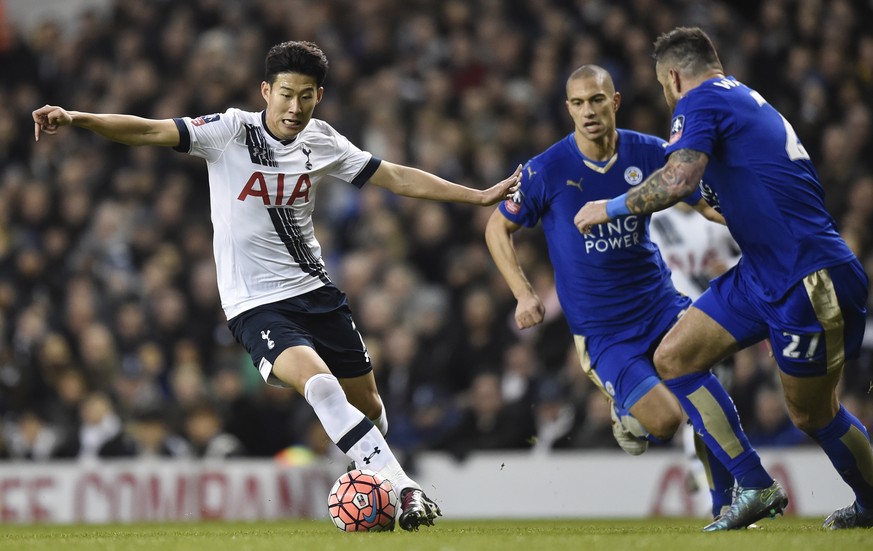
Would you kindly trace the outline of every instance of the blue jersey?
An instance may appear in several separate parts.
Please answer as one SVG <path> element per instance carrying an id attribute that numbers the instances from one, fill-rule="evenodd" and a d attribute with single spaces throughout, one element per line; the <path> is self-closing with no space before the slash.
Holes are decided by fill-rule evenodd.
<path id="1" fill-rule="evenodd" d="M 788 121 L 753 90 L 730 77 L 720 77 L 705 81 L 680 99 L 674 112 L 667 155 L 679 149 L 690 149 L 708 154 L 709 161 L 703 180 L 705 187 L 703 196 L 722 213 L 732 234 L 742 251 L 742 257 L 737 268 L 747 287 L 760 298 L 769 302 L 776 301 L 805 276 L 819 269 L 845 263 L 853 258 L 853 254 L 837 231 L 834 221 L 824 206 L 823 189 L 807 154 Z"/>
<path id="2" fill-rule="evenodd" d="M 571 134 L 528 162 L 523 169 L 520 190 L 498 207 L 506 218 L 522 226 L 533 227 L 541 220 L 554 272 L 559 299 L 572 333 L 583 336 L 610 333 L 651 316 L 677 293 L 672 284 L 669 270 L 649 236 L 649 216 L 630 215 L 594 227 L 589 235 L 582 235 L 573 223 L 574 216 L 586 202 L 612 198 L 625 192 L 663 166 L 665 142 L 659 138 L 625 130 L 618 130 L 617 153 L 607 162 L 593 162 L 582 155 Z"/>

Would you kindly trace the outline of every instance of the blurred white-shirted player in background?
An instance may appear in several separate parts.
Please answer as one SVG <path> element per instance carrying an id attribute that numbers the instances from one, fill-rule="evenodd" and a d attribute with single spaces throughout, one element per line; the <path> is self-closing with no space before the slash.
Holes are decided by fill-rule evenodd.
<path id="1" fill-rule="evenodd" d="M 652 240 L 657 244 L 666 263 L 671 270 L 674 286 L 694 301 L 709 287 L 709 281 L 736 264 L 740 257 L 739 249 L 726 226 L 721 224 L 713 224 L 684 203 L 677 203 L 674 207 L 653 213 L 651 217 L 650 231 Z"/>
<path id="2" fill-rule="evenodd" d="M 736 264 L 741 256 L 738 247 L 726 225 L 711 223 L 681 201 L 672 207 L 651 214 L 650 229 L 651 240 L 657 244 L 663 258 L 671 271 L 671 277 L 676 289 L 695 301 L 708 287 L 710 280 L 720 275 Z M 694 431 L 690 424 L 686 424 L 682 433 L 683 448 L 690 464 L 689 481 L 694 491 L 710 486 L 705 467 L 698 458 L 701 451 L 696 449 Z M 727 388 L 731 387 L 724 376 L 727 366 L 722 362 L 713 368 Z M 710 500 L 701 498 L 698 503 L 701 511 L 710 512 Z"/>
<path id="3" fill-rule="evenodd" d="M 366 182 L 409 197 L 484 205 L 494 204 L 516 190 L 521 166 L 508 178 L 484 191 L 456 185 L 424 171 L 383 161 L 356 147 L 324 121 L 311 118 L 322 97 L 329 62 L 323 52 L 312 42 L 282 42 L 267 53 L 261 92 L 267 108 L 257 113 L 234 109 L 195 118 L 152 120 L 133 116 L 83 113 L 48 105 L 33 111 L 37 141 L 42 133 L 54 134 L 61 126 L 76 125 L 123 144 L 166 146 L 207 160 L 219 292 L 230 328 L 237 340 L 247 349 L 265 381 L 294 388 L 308 400 L 331 439 L 359 467 L 376 471 L 391 481 L 401 499 L 400 527 L 408 531 L 432 524 L 441 511 L 406 474 L 384 440 L 388 421 L 376 386 L 367 349 L 354 324 L 346 296 L 333 285 L 327 273 L 313 227 L 312 214 L 318 187 L 323 184 L 363 186 Z"/>

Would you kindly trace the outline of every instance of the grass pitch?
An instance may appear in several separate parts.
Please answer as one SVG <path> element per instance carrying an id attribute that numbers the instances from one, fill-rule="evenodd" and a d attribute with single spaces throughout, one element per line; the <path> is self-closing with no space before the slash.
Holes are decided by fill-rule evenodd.
<path id="1" fill-rule="evenodd" d="M 825 531 L 820 528 L 822 518 L 782 517 L 759 522 L 761 529 L 709 534 L 700 533 L 705 519 L 584 520 L 438 521 L 438 525 L 413 533 L 398 531 L 391 533 L 348 534 L 339 531 L 327 520 L 237 523 L 232 521 L 219 523 L 39 526 L 4 526 L 0 536 L 0 549 L 20 551 L 93 550 L 224 551 L 328 550 L 383 551 L 397 549 L 412 551 L 469 551 L 488 550 L 511 551 L 538 551 L 583 549 L 667 551 L 698 550 L 786 549 L 797 550 L 873 549 L 873 530 Z"/>

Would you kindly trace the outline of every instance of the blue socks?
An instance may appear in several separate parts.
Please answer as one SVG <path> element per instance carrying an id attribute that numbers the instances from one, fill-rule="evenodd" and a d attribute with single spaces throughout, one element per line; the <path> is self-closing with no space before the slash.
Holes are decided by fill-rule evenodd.
<path id="1" fill-rule="evenodd" d="M 694 441 L 695 454 L 704 466 L 710 486 L 712 513 L 713 518 L 719 517 L 722 507 L 731 505 L 733 499 L 734 477 L 705 444 L 700 436 L 695 434 Z"/>
<path id="2" fill-rule="evenodd" d="M 773 480 L 763 467 L 757 453 L 751 446 L 742 428 L 734 405 L 728 393 L 711 372 L 704 372 L 685 375 L 663 382 L 674 393 L 690 419 L 695 431 L 704 441 L 717 460 L 713 463 L 721 463 L 736 480 L 740 487 L 763 489 L 773 485 Z"/>
<path id="3" fill-rule="evenodd" d="M 831 423 L 810 435 L 823 449 L 842 478 L 852 489 L 855 493 L 857 503 L 860 509 L 873 509 L 873 450 L 871 450 L 869 435 L 862 423 L 841 405 L 837 415 Z"/>

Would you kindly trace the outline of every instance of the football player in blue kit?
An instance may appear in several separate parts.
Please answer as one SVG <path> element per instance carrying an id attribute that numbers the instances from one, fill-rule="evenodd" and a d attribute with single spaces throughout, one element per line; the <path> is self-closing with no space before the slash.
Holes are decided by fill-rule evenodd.
<path id="1" fill-rule="evenodd" d="M 598 227 L 590 235 L 582 235 L 573 224 L 573 216 L 585 202 L 619 195 L 663 166 L 665 142 L 660 138 L 615 127 L 621 97 L 606 69 L 587 64 L 574 71 L 566 81 L 567 106 L 575 131 L 529 161 L 523 168 L 520 189 L 495 210 L 486 227 L 486 240 L 492 256 L 517 301 L 515 320 L 521 330 L 543 322 L 545 308 L 519 265 L 511 235 L 518 229 L 542 224 L 555 276 L 558 297 L 574 339 L 582 368 L 611 401 L 614 436 L 623 449 L 634 456 L 644 453 L 649 440 L 664 441 L 672 437 L 684 419 L 678 401 L 658 379 L 651 355 L 660 339 L 692 303 L 674 288 L 669 270 L 649 236 L 649 215 L 628 216 Z M 731 503 L 733 480 L 729 472 L 710 457 L 700 457 L 710 468 L 714 516 Z M 685 200 L 718 222 L 723 219 L 697 194 Z"/>
<path id="2" fill-rule="evenodd" d="M 729 511 L 704 529 L 708 531 L 742 528 L 759 519 L 782 512 L 789 502 L 786 493 L 767 473 L 742 430 L 730 397 L 709 370 L 711 366 L 734 351 L 768 338 L 772 344 L 791 420 L 821 446 L 842 478 L 856 494 L 854 503 L 831 514 L 822 525 L 829 530 L 873 526 L 873 452 L 866 427 L 839 403 L 836 391 L 846 360 L 858 355 L 864 331 L 869 281 L 861 265 L 837 231 L 834 221 L 825 209 L 822 188 L 810 159 L 788 121 L 758 93 L 725 74 L 711 40 L 700 28 L 677 28 L 659 37 L 655 44 L 656 73 L 669 106 L 674 109 L 666 165 L 638 186 L 610 200 L 587 203 L 574 218 L 577 228 L 587 235 L 601 224 L 660 210 L 695 192 L 702 178 L 705 184 L 704 197 L 721 212 L 743 255 L 738 265 L 717 278 L 664 338 L 655 353 L 655 365 L 668 388 L 673 391 L 707 445 L 738 480 L 739 490 Z"/>

